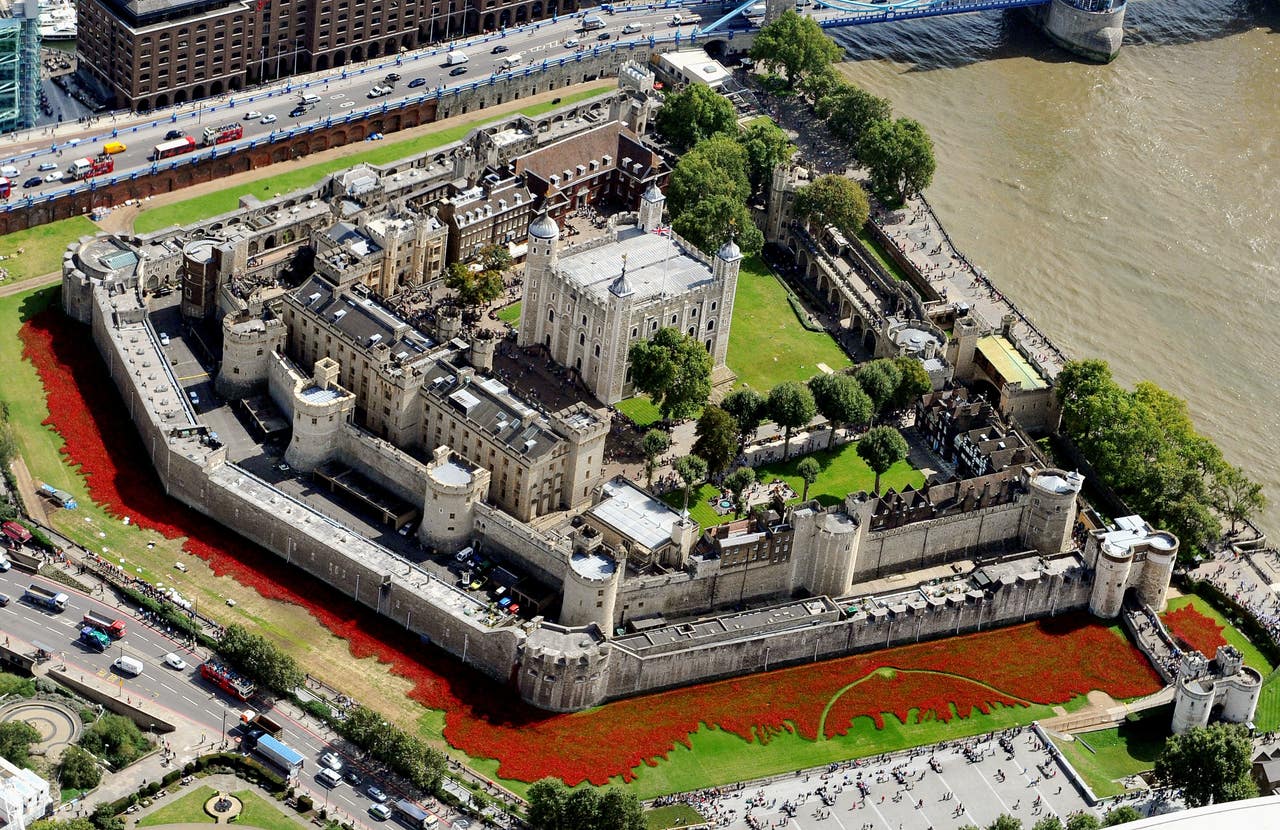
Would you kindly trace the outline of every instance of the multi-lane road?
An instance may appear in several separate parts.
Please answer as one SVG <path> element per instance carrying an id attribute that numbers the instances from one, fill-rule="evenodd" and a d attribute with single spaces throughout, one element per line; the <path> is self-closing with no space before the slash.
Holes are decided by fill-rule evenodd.
<path id="1" fill-rule="evenodd" d="M 265 87 L 213 98 L 147 116 L 117 116 L 115 122 L 99 122 L 74 135 L 67 133 L 51 138 L 36 138 L 1 151 L 0 166 L 6 167 L 14 187 L 8 203 L 18 205 L 26 198 L 66 191 L 76 181 L 43 181 L 50 172 L 66 171 L 76 158 L 96 156 L 109 142 L 121 142 L 127 149 L 113 156 L 115 174 L 152 171 L 154 147 L 180 132 L 201 143 L 205 129 L 235 123 L 243 128 L 243 138 L 213 148 L 201 146 L 194 152 L 174 158 L 190 158 L 216 150 L 220 154 L 293 128 L 325 123 L 371 107 L 380 107 L 499 74 L 541 65 L 545 61 L 596 49 L 627 48 L 629 42 L 645 43 L 652 36 L 669 37 L 675 33 L 692 34 L 694 25 L 671 26 L 674 13 L 700 13 L 706 23 L 718 16 L 720 3 L 705 5 L 671 3 L 620 9 L 611 14 L 587 10 L 605 20 L 605 28 L 583 31 L 583 14 L 538 23 L 333 70 L 294 77 Z M 392 72 L 399 77 L 389 94 L 370 98 L 372 88 L 385 85 Z M 305 93 L 318 99 L 301 114 L 292 115 Z M 449 64 L 449 53 L 465 53 L 467 62 Z M 40 166 L 56 165 L 56 171 L 40 170 Z M 517 54 L 521 60 L 517 66 L 509 61 Z"/>
<path id="2" fill-rule="evenodd" d="M 56 652 L 55 664 L 65 663 L 68 672 L 92 675 L 119 687 L 120 695 L 148 701 L 146 705 L 174 720 L 184 720 L 195 727 L 187 733 L 203 732 L 202 746 L 211 752 L 220 742 L 225 729 L 228 741 L 234 742 L 241 711 L 251 705 L 237 701 L 200 678 L 198 668 L 204 656 L 187 650 L 163 632 L 134 617 L 129 609 L 117 607 L 48 580 L 13 569 L 0 574 L 0 591 L 12 600 L 0 609 L 0 631 L 17 651 L 26 643 L 38 642 Z M 341 742 L 329 741 L 316 726 L 296 720 L 277 709 L 270 716 L 286 727 L 279 739 L 307 757 L 298 785 L 312 794 L 317 804 L 325 804 L 350 816 L 355 822 L 370 828 L 378 824 L 367 812 L 373 802 L 366 794 L 369 784 L 377 785 L 393 799 L 404 793 L 404 783 L 387 776 L 376 776 L 355 757 L 344 756 L 345 767 L 357 770 L 365 782 L 358 787 L 345 782 L 329 790 L 314 778 L 322 754 L 332 751 L 343 755 Z M 83 615 L 89 610 L 126 622 L 126 635 L 101 654 L 77 643 Z M 22 600 L 25 587 L 33 583 L 66 593 L 69 598 L 64 611 L 56 613 Z M 130 656 L 145 664 L 142 673 L 130 678 L 111 668 L 119 656 Z M 188 666 L 178 671 L 165 665 L 164 658 L 168 653 L 179 653 Z"/>

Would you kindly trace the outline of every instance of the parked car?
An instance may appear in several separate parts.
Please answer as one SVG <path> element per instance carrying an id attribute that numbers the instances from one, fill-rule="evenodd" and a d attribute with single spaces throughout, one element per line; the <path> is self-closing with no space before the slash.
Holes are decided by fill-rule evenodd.
<path id="1" fill-rule="evenodd" d="M 576 48 L 579 44 L 579 39 L 571 37 L 566 39 L 563 43 L 564 48 Z"/>
<path id="2" fill-rule="evenodd" d="M 461 65 L 456 67 L 449 72 L 450 76 L 460 76 L 467 73 L 468 69 L 467 65 Z"/>
<path id="3" fill-rule="evenodd" d="M 520 607 L 518 603 L 513 603 L 505 609 L 512 615 L 518 614 Z"/>
<path id="4" fill-rule="evenodd" d="M 368 810 L 369 814 L 375 819 L 379 821 L 386 821 L 391 815 L 391 809 L 382 803 L 375 803 L 370 806 Z"/>
<path id="5" fill-rule="evenodd" d="M 37 175 L 29 178 L 23 182 L 23 188 L 30 188 L 40 186 L 43 182 L 43 177 Z"/>
<path id="6" fill-rule="evenodd" d="M 199 396 L 196 391 L 192 390 L 187 393 L 193 405 L 198 406 L 200 402 Z"/>
<path id="7" fill-rule="evenodd" d="M 421 77 L 417 77 L 410 81 L 408 85 L 409 88 L 417 88 L 423 86 L 427 84 L 427 80 Z"/>
<path id="8" fill-rule="evenodd" d="M 185 136 L 185 131 L 180 129 L 169 129 L 165 135 L 165 140 L 174 140 Z"/>
<path id="9" fill-rule="evenodd" d="M 167 347 L 170 343 L 170 338 L 168 334 L 164 332 L 161 332 L 158 338 L 161 345 Z"/>
<path id="10" fill-rule="evenodd" d="M 5 594 L 0 593 L 0 607 L 6 606 L 10 604 L 11 600 L 9 596 Z"/>
<path id="11" fill-rule="evenodd" d="M 608 32 L 602 32 L 595 37 L 599 41 L 607 41 L 611 39 L 612 35 Z"/>
<path id="12" fill-rule="evenodd" d="M 505 609 L 509 607 L 513 602 L 512 597 L 504 597 L 498 602 L 499 608 Z"/>
<path id="13" fill-rule="evenodd" d="M 260 120 L 260 124 L 267 125 L 275 123 L 278 120 L 276 114 L 270 114 L 263 116 Z"/>
<path id="14" fill-rule="evenodd" d="M 255 110 L 251 110 L 245 113 L 242 120 L 246 121 L 250 121 L 255 120 L 261 118 L 263 114 L 259 111 Z"/>

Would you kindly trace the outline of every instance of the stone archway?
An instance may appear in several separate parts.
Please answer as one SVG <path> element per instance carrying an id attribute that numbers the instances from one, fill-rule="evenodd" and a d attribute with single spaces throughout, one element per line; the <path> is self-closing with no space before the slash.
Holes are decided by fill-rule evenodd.
<path id="1" fill-rule="evenodd" d="M 179 90 L 174 96 L 174 106 L 180 106 L 186 103 L 188 99 L 188 94 L 186 90 Z"/>
<path id="2" fill-rule="evenodd" d="M 319 71 L 324 71 L 329 69 L 329 63 L 330 59 L 328 55 L 321 55 L 317 58 L 316 65 L 316 69 Z"/>
<path id="3" fill-rule="evenodd" d="M 356 45 L 351 48 L 350 59 L 352 63 L 361 63 L 364 59 L 364 48 L 360 45 Z"/>
<path id="4" fill-rule="evenodd" d="M 223 81 L 219 79 L 213 82 L 210 87 L 210 95 L 215 96 L 221 95 L 225 90 Z"/>
<path id="5" fill-rule="evenodd" d="M 380 57 L 381 53 L 381 44 L 375 41 L 368 44 L 367 58 L 371 60 Z"/>
<path id="6" fill-rule="evenodd" d="M 162 109 L 169 106 L 169 96 L 166 94 L 161 94 L 156 97 L 155 104 L 155 109 Z"/>
<path id="7" fill-rule="evenodd" d="M 484 16 L 482 27 L 482 31 L 492 31 L 495 27 L 495 15 L 491 13 Z"/>
<path id="8" fill-rule="evenodd" d="M 204 84 L 199 84 L 194 87 L 192 94 L 194 100 L 198 100 L 207 97 L 206 89 Z"/>

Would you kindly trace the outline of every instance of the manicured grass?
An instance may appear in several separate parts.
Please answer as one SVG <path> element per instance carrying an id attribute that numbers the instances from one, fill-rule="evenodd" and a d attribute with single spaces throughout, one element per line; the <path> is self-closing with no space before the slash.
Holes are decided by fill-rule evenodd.
<path id="1" fill-rule="evenodd" d="M 185 225 L 235 210 L 242 195 L 253 194 L 264 200 L 315 184 L 325 176 L 360 163 L 385 164 L 460 140 L 476 127 L 521 113 L 531 117 L 597 96 L 616 85 L 612 82 L 604 82 L 564 97 L 554 105 L 549 102 L 530 106 L 508 115 L 485 117 L 481 114 L 473 121 L 406 140 L 368 143 L 368 149 L 287 172 L 261 178 L 249 189 L 229 188 L 143 212 L 136 218 L 134 226 L 136 233 L 147 233 L 176 224 Z"/>
<path id="2" fill-rule="evenodd" d="M 661 420 L 661 414 L 659 409 L 647 395 L 640 394 L 618 402 L 614 406 L 617 410 L 632 420 L 638 427 L 643 429 Z"/>
<path id="3" fill-rule="evenodd" d="M 893 277 L 904 282 L 908 277 L 887 252 L 871 235 L 864 227 L 858 231 L 857 238 L 862 244 L 864 249 Z"/>
<path id="4" fill-rule="evenodd" d="M 824 363 L 836 372 L 851 365 L 849 358 L 827 332 L 810 332 L 803 327 L 789 307 L 785 288 L 757 257 L 749 257 L 742 265 L 736 290 L 727 360 L 728 367 L 736 373 L 739 382 L 764 393 L 783 380 L 805 381 L 819 373 L 817 363 Z"/>
<path id="5" fill-rule="evenodd" d="M 679 803 L 645 811 L 644 816 L 648 830 L 672 830 L 702 823 L 706 821 L 701 814 L 687 804 Z"/>
<path id="6" fill-rule="evenodd" d="M 497 312 L 497 317 L 501 320 L 513 326 L 518 325 L 521 311 L 521 302 L 518 301 L 507 306 Z"/>
<path id="7" fill-rule="evenodd" d="M 724 515 L 720 515 L 708 504 L 711 498 L 719 495 L 720 489 L 711 484 L 704 484 L 690 492 L 689 507 L 690 517 L 704 529 L 733 520 L 734 516 L 732 511 Z M 662 495 L 662 500 L 678 512 L 683 508 L 683 492 L 680 488 Z"/>
<path id="8" fill-rule="evenodd" d="M 234 823 L 238 825 L 256 827 L 265 830 L 300 830 L 304 825 L 289 818 L 279 809 L 252 790 L 240 790 L 232 794 L 242 802 L 242 810 Z"/>
<path id="9" fill-rule="evenodd" d="M 84 215 L 69 218 L 0 236 L 0 255 L 5 257 L 0 266 L 8 270 L 10 276 L 2 284 L 11 284 L 60 271 L 62 256 L 68 244 L 82 236 L 96 233 L 99 229 Z M 18 254 L 18 249 L 22 249 L 24 253 Z"/>
<path id="10" fill-rule="evenodd" d="M 144 827 L 188 823 L 216 823 L 214 818 L 205 812 L 203 807 L 206 801 L 217 793 L 209 786 L 202 786 L 187 793 L 149 814 L 136 824 L 140 827 Z"/>
<path id="11" fill-rule="evenodd" d="M 1172 706 L 1168 705 L 1136 714 L 1116 728 L 1081 733 L 1078 737 L 1088 744 L 1088 749 L 1079 740 L 1071 741 L 1054 738 L 1054 742 L 1100 798 L 1124 793 L 1124 787 L 1118 782 L 1126 777 L 1151 769 L 1168 739 Z"/>

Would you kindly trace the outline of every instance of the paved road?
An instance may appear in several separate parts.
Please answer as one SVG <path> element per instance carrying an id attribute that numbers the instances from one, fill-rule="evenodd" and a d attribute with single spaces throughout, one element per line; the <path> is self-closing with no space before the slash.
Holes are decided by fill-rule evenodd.
<path id="1" fill-rule="evenodd" d="M 618 41 L 646 40 L 651 34 L 692 33 L 693 26 L 673 27 L 668 24 L 678 7 L 656 6 L 602 15 L 608 25 L 602 30 L 582 32 L 581 14 L 457 42 L 323 72 L 294 77 L 265 87 L 211 99 L 143 117 L 122 115 L 81 130 L 76 138 L 68 132 L 54 138 L 39 138 L 1 151 L 0 165 L 17 167 L 11 204 L 24 197 L 65 190 L 67 182 L 44 183 L 28 188 L 22 186 L 28 179 L 49 174 L 38 169 L 41 164 L 54 164 L 64 172 L 74 159 L 99 153 L 114 129 L 128 149 L 114 156 L 114 174 L 151 171 L 153 148 L 173 130 L 180 130 L 201 142 L 205 128 L 239 122 L 245 133 L 241 140 L 183 155 L 183 159 L 246 145 L 281 130 L 323 122 L 369 106 L 389 104 L 440 88 L 485 78 L 505 69 L 504 62 L 516 54 L 522 56 L 522 66 L 536 65 L 547 59 L 569 56 L 580 49 L 605 48 Z M 288 115 L 300 101 L 303 84 L 311 84 L 305 92 L 319 96 L 320 101 L 298 118 Z M 367 96 L 391 72 L 401 75 L 391 94 L 372 99 Z M 449 48 L 469 56 L 466 64 L 447 65 Z M 720 4 L 711 4 L 703 17 L 711 21 Z M 262 124 L 263 118 L 276 117 L 273 123 Z M 451 74 L 460 67 L 465 73 Z"/>
<path id="2" fill-rule="evenodd" d="M 202 743 L 189 747 L 174 747 L 180 759 L 214 749 L 226 727 L 229 742 L 236 742 L 239 713 L 246 705 L 229 697 L 199 677 L 197 668 L 205 657 L 134 617 L 132 611 L 13 569 L 0 575 L 0 591 L 13 600 L 0 609 L 0 631 L 18 647 L 18 641 L 39 642 L 59 652 L 58 663 L 65 662 L 69 671 L 98 677 L 119 687 L 121 696 L 150 700 L 152 706 L 191 723 L 204 734 Z M 299 785 L 312 793 L 316 802 L 341 811 L 368 828 L 377 825 L 366 813 L 372 802 L 364 792 L 368 783 L 376 783 L 389 794 L 408 794 L 402 783 L 387 775 L 379 775 L 347 751 L 342 740 L 323 734 L 323 727 L 308 719 L 295 719 L 277 707 L 270 715 L 286 727 L 280 739 L 307 757 Z M 82 616 L 89 609 L 126 622 L 126 635 L 103 654 L 88 650 L 77 643 Z M 320 755 L 332 750 L 343 756 L 347 767 L 355 767 L 367 784 L 356 788 L 345 782 L 330 791 L 314 779 Z M 25 587 L 33 582 L 60 590 L 69 596 L 65 612 L 55 613 L 21 600 Z M 125 677 L 111 668 L 112 661 L 123 654 L 141 660 L 146 667 L 138 677 Z M 163 665 L 163 657 L 172 651 L 181 654 L 189 666 L 180 672 Z"/>

